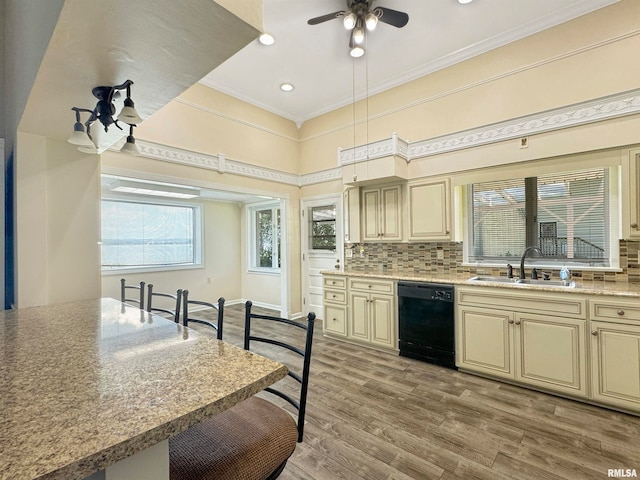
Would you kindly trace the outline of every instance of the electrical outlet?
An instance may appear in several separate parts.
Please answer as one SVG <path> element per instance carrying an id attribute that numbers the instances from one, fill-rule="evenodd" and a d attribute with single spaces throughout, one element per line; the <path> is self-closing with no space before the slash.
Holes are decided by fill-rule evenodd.
<path id="1" fill-rule="evenodd" d="M 364 255 L 365 251 L 364 247 L 360 247 L 359 252 L 359 254 L 360 258 L 364 258 Z"/>
<path id="2" fill-rule="evenodd" d="M 437 259 L 441 260 L 444 259 L 444 251 L 442 250 L 437 250 Z"/>
<path id="3" fill-rule="evenodd" d="M 345 254 L 346 252 L 346 257 L 348 258 L 352 258 L 353 256 L 353 250 L 351 248 L 347 248 Z"/>

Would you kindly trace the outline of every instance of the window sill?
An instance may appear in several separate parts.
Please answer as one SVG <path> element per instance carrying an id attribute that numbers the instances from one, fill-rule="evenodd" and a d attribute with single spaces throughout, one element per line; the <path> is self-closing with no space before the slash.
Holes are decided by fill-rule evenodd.
<path id="1" fill-rule="evenodd" d="M 201 269 L 205 268 L 203 264 L 188 264 L 190 265 L 170 266 L 147 267 L 127 268 L 101 270 L 101 275 L 106 276 L 114 275 L 135 274 L 158 272 L 165 272 L 181 270 Z"/>
<path id="2" fill-rule="evenodd" d="M 266 275 L 277 276 L 281 274 L 281 269 L 258 268 L 257 268 L 251 268 L 247 270 L 247 273 L 254 274 Z"/>
<path id="3" fill-rule="evenodd" d="M 564 264 L 555 264 L 533 263 L 526 260 L 525 265 L 528 269 L 535 268 L 539 270 L 543 269 L 554 270 L 560 270 L 564 265 L 570 270 L 589 271 L 612 272 L 623 272 L 623 269 L 614 266 L 612 267 L 601 267 L 582 265 L 568 263 Z M 463 262 L 462 267 L 489 268 L 504 268 L 506 271 L 506 263 L 475 263 Z M 519 260 L 517 260 L 511 265 L 515 268 L 519 268 Z"/>

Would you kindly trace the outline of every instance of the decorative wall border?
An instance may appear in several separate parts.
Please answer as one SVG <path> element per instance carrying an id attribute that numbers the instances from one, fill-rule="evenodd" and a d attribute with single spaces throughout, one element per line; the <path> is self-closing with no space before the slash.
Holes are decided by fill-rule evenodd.
<path id="1" fill-rule="evenodd" d="M 456 133 L 411 143 L 409 147 L 409 160 L 513 139 L 586 124 L 640 113 L 640 89 L 621 93 L 547 111 Z"/>
<path id="2" fill-rule="evenodd" d="M 395 133 L 388 139 L 348 149 L 338 149 L 338 164 L 343 166 L 393 154 L 400 156 L 409 162 L 416 159 L 523 137 L 636 114 L 640 113 L 640 89 L 625 92 L 555 109 L 438 137 L 409 143 L 397 138 Z"/>
<path id="3" fill-rule="evenodd" d="M 140 156 L 153 159 L 216 171 L 220 173 L 228 173 L 300 187 L 302 186 L 342 179 L 342 172 L 340 168 L 331 169 L 307 174 L 292 174 L 226 158 L 223 154 L 213 155 L 204 154 L 141 140 L 136 140 L 140 152 Z M 110 149 L 118 152 L 123 143 L 121 140 Z"/>
<path id="4" fill-rule="evenodd" d="M 640 89 L 629 91 L 547 111 L 438 137 L 410 143 L 401 139 L 394 133 L 390 138 L 347 149 L 338 148 L 338 167 L 308 174 L 294 174 L 258 166 L 246 162 L 225 158 L 223 154 L 209 155 L 145 141 L 137 140 L 141 156 L 201 168 L 301 187 L 342 179 L 342 166 L 393 155 L 399 156 L 408 162 L 421 158 L 547 132 L 636 114 L 640 114 Z M 110 148 L 116 152 L 122 147 L 123 139 Z M 0 151 L 4 145 L 4 140 L 0 138 Z"/>

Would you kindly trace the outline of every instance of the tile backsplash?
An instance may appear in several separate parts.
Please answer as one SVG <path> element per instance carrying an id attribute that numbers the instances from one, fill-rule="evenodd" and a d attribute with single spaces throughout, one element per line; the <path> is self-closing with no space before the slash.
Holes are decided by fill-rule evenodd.
<path id="1" fill-rule="evenodd" d="M 352 257 L 345 251 L 345 271 L 369 271 L 376 269 L 381 272 L 390 271 L 404 271 L 415 274 L 469 274 L 470 276 L 478 274 L 497 276 L 507 274 L 507 268 L 491 267 L 477 267 L 463 266 L 463 242 L 431 242 L 427 243 L 365 243 L 346 246 L 345 250 L 351 250 Z M 595 281 L 640 283 L 640 269 L 639 260 L 640 240 L 620 240 L 620 272 L 595 271 L 572 269 L 572 276 L 587 281 Z M 515 274 L 518 275 L 519 258 L 514 257 L 513 265 Z M 552 278 L 559 278 L 559 269 L 552 269 Z"/>

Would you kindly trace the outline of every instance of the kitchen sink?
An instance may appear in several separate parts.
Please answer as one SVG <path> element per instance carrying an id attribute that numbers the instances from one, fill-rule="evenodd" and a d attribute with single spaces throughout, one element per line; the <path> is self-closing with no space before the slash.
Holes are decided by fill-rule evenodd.
<path id="1" fill-rule="evenodd" d="M 468 280 L 475 282 L 496 283 L 508 283 L 516 285 L 526 285 L 547 287 L 570 288 L 577 288 L 575 281 L 550 280 L 536 279 L 524 279 L 503 277 L 485 276 L 474 276 Z"/>
<path id="2" fill-rule="evenodd" d="M 504 283 L 515 283 L 519 279 L 515 278 L 488 276 L 475 276 L 469 279 L 471 281 L 483 282 Z"/>

